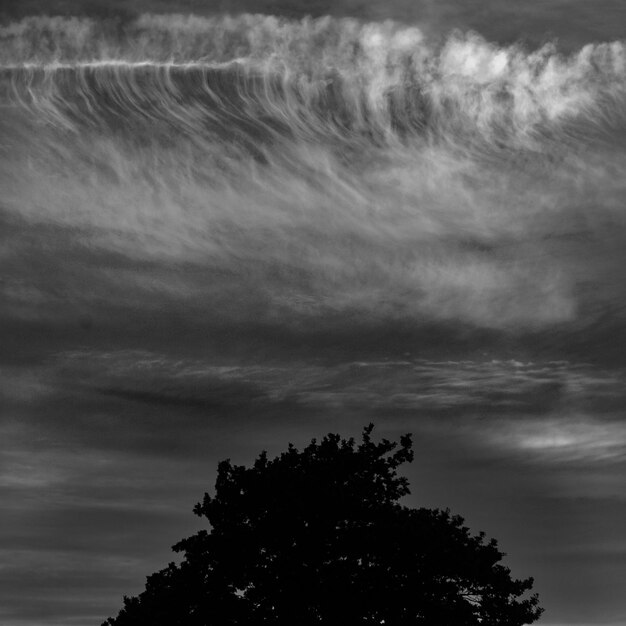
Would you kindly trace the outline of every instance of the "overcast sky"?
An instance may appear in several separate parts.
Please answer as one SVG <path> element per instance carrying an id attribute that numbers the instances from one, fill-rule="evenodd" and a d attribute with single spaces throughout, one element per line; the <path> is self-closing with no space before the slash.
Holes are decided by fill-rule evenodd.
<path id="1" fill-rule="evenodd" d="M 122 596 L 140 593 L 146 576 L 174 559 L 169 546 L 203 526 L 190 510 L 213 485 L 218 460 L 250 463 L 263 448 L 273 454 L 331 432 L 354 437 L 371 420 L 379 437 L 414 433 L 416 458 L 406 470 L 412 490 L 408 505 L 449 507 L 472 527 L 498 539 L 515 577 L 533 576 L 545 610 L 542 624 L 592 626 L 625 624 L 626 538 L 625 302 L 624 119 L 616 102 L 624 104 L 624 49 L 619 44 L 542 62 L 541 84 L 527 101 L 542 104 L 542 120 L 583 119 L 532 148 L 520 134 L 503 139 L 498 159 L 474 144 L 466 150 L 432 145 L 422 151 L 316 140 L 273 147 L 256 135 L 251 143 L 266 157 L 242 161 L 248 130 L 214 149 L 203 139 L 174 138 L 171 145 L 151 143 L 164 122 L 159 118 L 139 130 L 133 116 L 89 131 L 57 113 L 77 87 L 68 80 L 25 111 L 4 69 L 0 131 L 0 499 L 0 621 L 7 626 L 96 625 L 120 609 Z M 500 62 L 525 77 L 528 50 L 555 37 L 564 53 L 592 43 L 624 39 L 626 5 L 621 1 L 477 2 L 359 2 L 190 2 L 137 2 L 130 13 L 248 11 L 300 17 L 309 12 L 417 25 L 431 46 L 442 46 L 451 28 L 474 29 L 487 39 L 454 39 L 441 54 L 441 71 L 470 57 L 490 71 Z M 40 13 L 129 15 L 125 3 L 40 2 L 8 3 L 7 20 Z M 4 66 L 11 62 L 17 31 L 7 26 L 0 41 Z M 34 74 L 28 88 L 44 89 Z M 113 99 L 102 105 L 115 118 Z M 500 48 L 523 40 L 527 48 Z"/>

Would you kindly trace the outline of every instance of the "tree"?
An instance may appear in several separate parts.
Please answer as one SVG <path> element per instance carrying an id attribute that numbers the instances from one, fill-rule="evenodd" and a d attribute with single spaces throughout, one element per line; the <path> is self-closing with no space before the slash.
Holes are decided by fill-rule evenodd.
<path id="1" fill-rule="evenodd" d="M 124 606 L 116 618 L 109 618 L 103 626 L 222 626 L 239 625 L 306 626 L 317 624 L 349 626 L 379 624 L 402 626 L 519 626 L 536 621 L 542 612 L 536 595 L 524 598 L 534 580 L 512 580 L 509 569 L 499 563 L 503 556 L 494 540 L 486 541 L 484 533 L 472 537 L 462 518 L 446 510 L 412 509 L 397 502 L 409 492 L 407 479 L 396 474 L 400 464 L 414 460 L 410 435 L 402 436 L 399 444 L 384 439 L 376 444 L 372 439 L 373 425 L 364 428 L 360 445 L 332 433 L 299 451 L 293 445 L 272 461 L 264 451 L 249 469 L 226 460 L 219 464 L 214 496 L 205 495 L 193 512 L 208 519 L 211 528 L 181 541 L 172 549 L 185 555 L 182 561 L 148 577 L 145 591 L 137 597 L 124 598 Z"/>

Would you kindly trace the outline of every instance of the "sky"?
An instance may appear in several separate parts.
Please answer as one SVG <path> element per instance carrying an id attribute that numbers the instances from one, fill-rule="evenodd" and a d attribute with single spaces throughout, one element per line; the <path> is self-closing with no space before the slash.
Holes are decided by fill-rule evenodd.
<path id="1" fill-rule="evenodd" d="M 473 529 L 497 538 L 515 577 L 534 576 L 547 626 L 613 626 L 626 623 L 626 490 L 624 218 L 626 8 L 620 1 L 443 2 L 166 2 L 106 3 L 69 1 L 5 3 L 0 38 L 0 488 L 0 622 L 6 626 L 93 625 L 118 612 L 124 595 L 138 594 L 147 576 L 175 558 L 169 546 L 203 527 L 191 509 L 213 485 L 219 460 L 250 464 L 263 449 L 273 454 L 331 432 L 354 437 L 371 421 L 382 438 L 414 433 L 415 461 L 404 469 L 412 487 L 407 505 L 449 508 Z M 202 75 L 179 68 L 198 61 L 214 64 Z M 124 37 L 101 21 L 123 15 Z M 414 138 L 416 116 L 433 131 Z M 421 91 L 398 69 L 414 68 Z M 59 19 L 18 20 L 44 14 L 66 16 Z M 235 56 L 254 77 L 229 65 Z M 308 13 L 328 20 L 299 21 Z"/>
<path id="2" fill-rule="evenodd" d="M 391 19 L 406 23 L 417 24 L 444 37 L 451 29 L 476 30 L 491 41 L 506 42 L 522 40 L 538 44 L 557 38 L 564 46 L 575 47 L 586 43 L 623 39 L 626 8 L 621 0 L 532 0 L 522 3 L 505 0 L 323 0 L 181 0 L 174 2 L 167 0 L 24 0 L 4 0 L 1 13 L 13 18 L 31 14 L 122 16 L 132 16 L 142 12 L 163 13 L 191 13 L 203 15 L 219 13 L 259 13 L 299 18 L 308 15 L 316 17 L 327 15 L 356 17 L 376 21 Z"/>

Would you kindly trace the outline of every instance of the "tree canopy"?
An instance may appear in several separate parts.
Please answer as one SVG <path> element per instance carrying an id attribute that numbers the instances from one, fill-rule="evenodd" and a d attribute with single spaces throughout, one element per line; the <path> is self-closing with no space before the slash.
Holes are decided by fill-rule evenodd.
<path id="1" fill-rule="evenodd" d="M 528 596 L 534 580 L 514 580 L 509 569 L 500 563 L 503 555 L 494 539 L 487 540 L 483 532 L 473 537 L 462 518 L 445 510 L 405 507 L 398 501 L 409 493 L 408 480 L 397 473 L 399 465 L 414 460 L 410 435 L 402 436 L 399 443 L 386 440 L 372 441 L 372 424 L 364 429 L 360 444 L 332 433 L 299 451 L 293 445 L 271 461 L 264 451 L 249 468 L 224 461 L 219 464 L 214 496 L 206 495 L 193 511 L 208 520 L 211 527 L 181 541 L 172 548 L 183 555 L 182 561 L 148 577 L 145 590 L 138 597 L 124 598 L 124 605 L 117 617 L 108 619 L 102 626 L 214 626 L 239 625 L 304 626 L 320 624 L 350 626 L 374 624 L 424 626 L 519 626 L 536 621 L 542 612 L 536 595 Z"/>

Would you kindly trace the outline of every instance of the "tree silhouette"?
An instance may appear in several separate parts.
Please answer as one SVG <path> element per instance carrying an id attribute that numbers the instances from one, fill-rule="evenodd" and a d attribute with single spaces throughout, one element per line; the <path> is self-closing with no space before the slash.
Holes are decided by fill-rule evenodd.
<path id="1" fill-rule="evenodd" d="M 373 442 L 371 425 L 364 429 L 360 445 L 332 433 L 299 451 L 290 444 L 286 452 L 270 461 L 264 451 L 250 468 L 231 464 L 228 459 L 219 464 L 214 497 L 206 495 L 193 511 L 209 520 L 211 531 L 201 531 L 173 546 L 185 556 L 180 565 L 173 564 L 147 578 L 146 590 L 137 597 L 124 598 L 124 606 L 116 618 L 109 618 L 102 626 L 205 626 L 240 625 L 303 626 L 318 624 L 349 626 L 374 624 L 424 626 L 519 626 L 536 621 L 542 612 L 536 595 L 522 598 L 532 587 L 533 579 L 513 580 L 509 569 L 498 563 L 503 556 L 494 540 L 486 541 L 484 533 L 472 537 L 462 518 L 446 510 L 410 509 L 397 501 L 409 493 L 407 478 L 397 476 L 397 467 L 414 459 L 410 435 L 402 436 L 399 444 L 385 440 Z"/>

